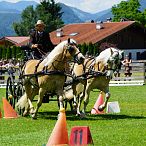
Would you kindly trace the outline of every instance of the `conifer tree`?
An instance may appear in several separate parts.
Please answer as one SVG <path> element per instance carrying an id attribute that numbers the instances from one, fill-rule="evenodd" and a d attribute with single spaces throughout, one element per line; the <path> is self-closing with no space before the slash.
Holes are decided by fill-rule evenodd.
<path id="1" fill-rule="evenodd" d="M 53 0 L 43 0 L 34 8 L 33 6 L 29 6 L 22 12 L 21 17 L 21 21 L 17 23 L 14 23 L 13 26 L 15 31 L 18 36 L 28 36 L 30 31 L 30 30 L 34 28 L 35 24 L 39 19 L 43 20 L 46 25 L 46 29 L 48 33 L 49 32 L 56 30 L 58 28 L 62 27 L 64 23 L 63 22 L 61 18 L 62 14 L 60 5 Z"/>

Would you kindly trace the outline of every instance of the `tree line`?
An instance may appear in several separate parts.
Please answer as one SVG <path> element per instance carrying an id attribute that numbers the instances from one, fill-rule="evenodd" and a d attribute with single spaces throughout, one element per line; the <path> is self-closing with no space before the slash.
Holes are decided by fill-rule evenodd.
<path id="1" fill-rule="evenodd" d="M 0 59 L 4 59 L 8 60 L 12 58 L 15 58 L 17 60 L 24 60 L 26 54 L 22 49 L 21 51 L 21 47 L 17 46 L 13 46 L 6 48 L 4 46 L 0 46 Z M 93 56 L 98 55 L 100 51 L 99 50 L 98 45 L 95 45 L 91 43 L 89 43 L 89 45 L 85 43 L 82 45 L 78 44 L 80 45 L 78 45 L 79 49 L 84 55 L 88 55 Z"/>
<path id="2" fill-rule="evenodd" d="M 17 46 L 13 46 L 6 48 L 2 46 L 0 46 L 0 59 L 4 59 L 8 60 L 12 58 L 19 59 L 23 60 L 24 58 L 24 53 L 21 49 L 21 48 Z"/>

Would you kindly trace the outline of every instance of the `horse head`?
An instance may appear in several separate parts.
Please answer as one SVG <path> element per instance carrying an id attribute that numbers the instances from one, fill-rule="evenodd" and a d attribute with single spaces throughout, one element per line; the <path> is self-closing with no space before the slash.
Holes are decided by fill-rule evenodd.
<path id="1" fill-rule="evenodd" d="M 67 44 L 65 45 L 66 53 L 65 51 L 66 54 L 65 55 L 67 59 L 69 59 L 73 58 L 74 62 L 79 63 L 77 64 L 82 64 L 83 63 L 85 58 L 79 50 L 78 48 L 75 40 L 69 38 L 67 41 Z"/>
<path id="2" fill-rule="evenodd" d="M 107 71 L 107 75 L 106 73 L 107 78 L 110 78 L 111 80 L 114 71 L 119 68 L 120 64 L 121 64 L 121 60 L 123 55 L 123 51 L 120 50 L 116 48 L 108 48 L 110 51 L 109 55 L 110 53 L 110 55 L 107 61 L 106 69 Z"/>

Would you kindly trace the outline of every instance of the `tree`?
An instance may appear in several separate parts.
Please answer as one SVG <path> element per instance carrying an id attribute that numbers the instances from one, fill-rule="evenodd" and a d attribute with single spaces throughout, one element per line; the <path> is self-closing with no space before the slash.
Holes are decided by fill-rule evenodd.
<path id="1" fill-rule="evenodd" d="M 63 22 L 61 18 L 63 13 L 62 11 L 61 13 L 61 9 L 60 5 L 55 3 L 54 0 L 43 0 L 40 5 L 39 5 L 36 7 L 37 17 L 38 18 L 44 21 L 45 24 L 47 25 L 46 30 L 48 32 L 50 32 L 56 30 L 58 28 L 62 27 L 64 23 Z"/>
<path id="2" fill-rule="evenodd" d="M 99 48 L 98 44 L 95 44 L 94 47 L 93 55 L 95 56 L 99 55 Z"/>
<path id="3" fill-rule="evenodd" d="M 145 25 L 144 26 L 146 27 L 146 8 L 143 13 L 144 17 L 144 23 Z"/>
<path id="4" fill-rule="evenodd" d="M 9 47 L 4 49 L 8 50 L 6 52 L 6 59 L 8 59 L 12 58 L 12 49 L 13 48 Z"/>
<path id="5" fill-rule="evenodd" d="M 88 51 L 89 55 L 93 55 L 94 47 L 94 46 L 91 41 L 88 46 Z"/>
<path id="6" fill-rule="evenodd" d="M 79 46 L 82 54 L 85 55 L 86 55 L 87 51 L 88 51 L 88 47 L 86 43 L 83 43 L 83 44 Z"/>
<path id="7" fill-rule="evenodd" d="M 140 6 L 141 6 L 139 2 L 139 0 L 130 0 L 128 1 L 123 1 L 119 4 L 116 7 L 116 5 L 112 7 L 112 12 L 114 16 L 113 19 L 113 21 L 121 21 L 121 19 L 127 19 L 132 21 L 136 21 L 140 23 L 141 24 L 145 25 L 146 20 L 144 16 L 144 12 L 143 14 L 140 10 Z"/>
<path id="8" fill-rule="evenodd" d="M 21 22 L 15 23 L 13 25 L 15 31 L 18 36 L 25 36 L 29 35 L 29 31 L 34 28 L 36 21 L 40 19 L 43 20 L 46 25 L 46 31 L 49 32 L 56 30 L 58 28 L 62 27 L 64 23 L 63 22 L 61 18 L 62 14 L 60 5 L 59 4 L 54 2 L 54 0 L 42 0 L 39 5 L 36 6 L 36 8 L 33 8 L 33 6 L 29 6 L 22 12 L 21 17 Z"/>
<path id="9" fill-rule="evenodd" d="M 26 36 L 30 33 L 29 32 L 34 26 L 37 20 L 36 16 L 36 12 L 33 7 L 34 6 L 29 6 L 22 12 L 21 17 L 21 22 L 15 23 L 13 25 L 15 31 L 18 36 Z"/>

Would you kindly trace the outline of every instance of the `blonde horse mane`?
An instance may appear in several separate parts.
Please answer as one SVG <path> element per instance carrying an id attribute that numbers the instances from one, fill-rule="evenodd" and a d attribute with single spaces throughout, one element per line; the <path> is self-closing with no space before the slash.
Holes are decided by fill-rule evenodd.
<path id="1" fill-rule="evenodd" d="M 45 67 L 46 66 L 51 65 L 58 56 L 62 53 L 63 53 L 64 45 L 65 47 L 68 43 L 68 41 L 66 40 L 64 41 L 63 41 L 56 46 L 47 56 L 42 62 L 42 65 L 43 63 Z M 70 39 L 70 43 L 76 43 L 76 41 L 72 39 Z"/>
<path id="2" fill-rule="evenodd" d="M 114 56 L 114 53 L 116 53 L 120 51 L 121 50 L 119 50 L 115 48 L 111 47 L 109 48 L 108 48 L 100 53 L 99 56 L 97 56 L 95 61 L 97 62 L 102 61 L 105 65 L 109 59 L 113 54 Z"/>

